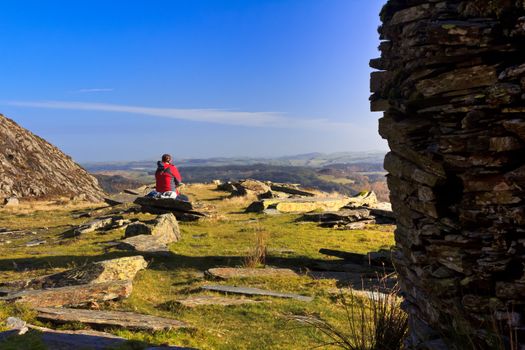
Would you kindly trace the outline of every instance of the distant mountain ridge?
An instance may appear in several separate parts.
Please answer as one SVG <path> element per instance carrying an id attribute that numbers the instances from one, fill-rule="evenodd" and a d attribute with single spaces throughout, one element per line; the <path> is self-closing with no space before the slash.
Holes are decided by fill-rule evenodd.
<path id="1" fill-rule="evenodd" d="M 97 202 L 103 199 L 104 193 L 96 179 L 56 147 L 40 137 L 23 128 L 10 119 L 0 114 L 0 199 L 9 197 L 46 199 L 67 196 Z"/>
<path id="2" fill-rule="evenodd" d="M 288 156 L 284 156 L 273 158 L 229 157 L 216 157 L 200 159 L 199 158 L 189 159 L 175 159 L 175 164 L 180 167 L 215 166 L 230 166 L 247 165 L 264 164 L 278 166 L 300 166 L 320 168 L 333 165 L 363 163 L 382 164 L 386 151 L 370 151 L 368 152 L 341 152 L 325 154 L 326 153 L 311 153 Z M 144 161 L 116 162 L 86 163 L 82 164 L 89 172 L 121 170 L 148 170 L 154 167 L 156 160 L 146 160 Z"/>

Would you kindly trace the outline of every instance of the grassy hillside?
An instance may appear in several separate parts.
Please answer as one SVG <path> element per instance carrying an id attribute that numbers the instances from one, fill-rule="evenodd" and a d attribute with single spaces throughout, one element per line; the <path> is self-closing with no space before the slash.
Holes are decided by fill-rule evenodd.
<path id="1" fill-rule="evenodd" d="M 315 223 L 297 223 L 297 215 L 269 216 L 242 212 L 250 202 L 246 199 L 226 199 L 227 193 L 215 191 L 212 185 L 190 185 L 184 191 L 192 200 L 203 202 L 215 208 L 216 215 L 208 219 L 191 223 L 181 223 L 182 240 L 170 246 L 171 256 L 151 259 L 148 269 L 140 272 L 134 281 L 133 293 L 129 299 L 100 305 L 103 309 L 128 310 L 178 319 L 190 323 L 193 329 L 153 333 L 108 329 L 113 333 L 135 340 L 145 340 L 151 343 L 192 346 L 201 349 L 310 349 L 328 340 L 316 330 L 291 320 L 290 315 L 314 315 L 328 320 L 345 331 L 348 326 L 347 315 L 343 309 L 338 287 L 345 287 L 334 280 L 315 280 L 305 276 L 294 278 L 254 278 L 224 282 L 208 281 L 203 276 L 204 269 L 222 266 L 243 266 L 254 248 L 258 237 L 265 236 L 267 254 L 265 265 L 306 269 L 313 262 L 331 260 L 317 251 L 322 247 L 362 253 L 393 245 L 393 226 L 369 226 L 366 230 L 346 231 L 319 228 Z M 38 234 L 13 238 L 0 237 L 0 282 L 56 272 L 91 261 L 130 254 L 113 250 L 105 243 L 121 238 L 124 232 L 117 229 L 104 234 L 94 232 L 83 235 L 79 238 L 61 238 L 61 232 L 65 231 L 67 225 L 79 224 L 87 219 L 74 219 L 72 215 L 78 208 L 59 203 L 41 205 L 31 202 L 16 209 L 0 209 L 0 227 L 35 230 Z M 227 307 L 212 306 L 189 309 L 178 306 L 173 301 L 193 294 L 212 294 L 200 291 L 198 287 L 212 283 L 255 287 L 314 296 L 314 301 L 309 303 L 277 298 L 257 297 L 262 303 Z M 0 303 L 0 316 L 21 315 L 33 323 L 41 324 L 30 313 Z M 27 248 L 24 243 L 36 237 L 47 240 L 45 244 Z M 149 218 L 150 214 L 126 214 L 126 217 Z M 78 324 L 69 327 L 84 327 Z"/>

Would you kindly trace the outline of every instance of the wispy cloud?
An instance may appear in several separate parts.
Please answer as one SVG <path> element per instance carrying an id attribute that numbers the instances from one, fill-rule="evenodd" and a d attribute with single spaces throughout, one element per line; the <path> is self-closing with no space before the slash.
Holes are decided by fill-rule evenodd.
<path id="1" fill-rule="evenodd" d="M 75 110 L 126 113 L 136 114 L 145 116 L 156 117 L 231 125 L 254 127 L 289 128 L 328 130 L 355 129 L 357 127 L 350 123 L 340 122 L 336 122 L 325 119 L 292 118 L 281 112 L 248 112 L 235 110 L 215 109 L 190 109 L 150 107 L 97 103 L 57 101 L 3 101 L 1 104 L 13 106 L 24 107 L 52 109 Z"/>
<path id="2" fill-rule="evenodd" d="M 71 92 L 74 93 L 89 93 L 106 92 L 111 92 L 115 90 L 112 88 L 84 88 L 77 90 Z"/>

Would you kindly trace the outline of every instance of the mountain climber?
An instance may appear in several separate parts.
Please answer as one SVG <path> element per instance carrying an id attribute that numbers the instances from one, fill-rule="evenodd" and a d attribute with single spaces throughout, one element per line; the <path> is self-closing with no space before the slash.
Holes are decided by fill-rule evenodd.
<path id="1" fill-rule="evenodd" d="M 155 191 L 152 191 L 148 196 L 163 198 L 177 198 L 181 200 L 188 200 L 187 196 L 181 195 L 178 188 L 182 186 L 182 178 L 177 168 L 171 163 L 173 158 L 168 154 L 163 154 L 161 160 L 157 162 L 157 169 L 155 173 L 156 184 Z"/>

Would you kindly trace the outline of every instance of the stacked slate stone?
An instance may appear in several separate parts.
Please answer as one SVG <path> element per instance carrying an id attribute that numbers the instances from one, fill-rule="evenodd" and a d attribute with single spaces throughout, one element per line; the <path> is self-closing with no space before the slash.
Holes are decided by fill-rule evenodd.
<path id="1" fill-rule="evenodd" d="M 379 28 L 381 57 L 371 61 L 371 66 L 379 70 L 371 75 L 371 110 L 385 112 L 379 123 L 379 132 L 389 143 L 391 150 L 385 159 L 392 205 L 397 217 L 396 243 L 397 251 L 394 257 L 410 321 L 409 348 L 426 349 L 496 349 L 498 340 L 509 341 L 511 334 L 521 344 L 525 344 L 525 0 L 468 0 L 464 1 L 414 0 L 389 0 L 381 12 L 383 25 Z"/>

